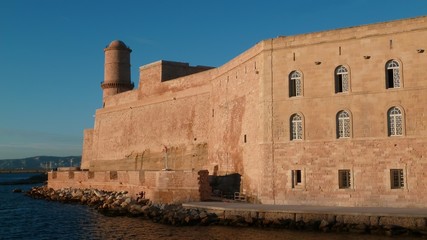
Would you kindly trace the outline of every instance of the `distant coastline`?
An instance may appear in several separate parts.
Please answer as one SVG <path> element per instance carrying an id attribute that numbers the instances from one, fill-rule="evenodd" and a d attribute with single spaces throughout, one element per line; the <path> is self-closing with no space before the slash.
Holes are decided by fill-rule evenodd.
<path id="1" fill-rule="evenodd" d="M 47 171 L 43 169 L 0 169 L 0 174 L 4 174 L 8 173 L 6 174 L 13 173 L 44 173 Z"/>
<path id="2" fill-rule="evenodd" d="M 32 157 L 18 159 L 0 159 L 0 173 L 40 173 L 47 172 L 53 169 L 61 167 L 79 167 L 81 163 L 81 156 L 67 156 L 63 157 L 57 156 L 36 156 Z"/>

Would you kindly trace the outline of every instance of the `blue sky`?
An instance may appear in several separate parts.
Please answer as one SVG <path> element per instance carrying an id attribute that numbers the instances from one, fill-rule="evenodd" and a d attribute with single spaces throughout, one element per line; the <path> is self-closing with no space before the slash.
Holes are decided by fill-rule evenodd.
<path id="1" fill-rule="evenodd" d="M 304 0 L 292 1 L 278 0 L 274 1 L 232 0 L 199 1 L 189 0 L 174 1 L 114 0 L 1 0 L 0 8 L 0 159 L 19 158 L 40 155 L 52 155 L 61 156 L 81 154 L 83 129 L 93 127 L 95 110 L 101 106 L 102 94 L 100 83 L 103 79 L 103 48 L 113 40 L 120 39 L 132 48 L 132 81 L 138 83 L 138 67 L 159 60 L 181 61 L 196 65 L 220 66 L 260 41 L 282 35 L 292 35 L 427 15 L 427 0 L 368 0 L 346 1 L 327 0 L 322 1 Z"/>

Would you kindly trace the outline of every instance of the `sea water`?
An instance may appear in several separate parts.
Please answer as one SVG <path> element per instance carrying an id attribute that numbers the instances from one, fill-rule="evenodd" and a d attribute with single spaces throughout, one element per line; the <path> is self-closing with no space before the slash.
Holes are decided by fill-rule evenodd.
<path id="1" fill-rule="evenodd" d="M 214 239 L 228 239 L 232 240 L 239 239 L 249 240 L 254 239 L 266 239 L 270 240 L 281 239 L 316 240 L 323 239 L 334 240 L 343 239 L 347 240 L 364 239 L 372 240 L 377 239 L 390 239 L 390 237 L 353 234 L 344 234 L 315 232 L 293 231 L 278 229 L 266 229 L 243 227 L 203 226 L 179 227 L 159 224 L 139 218 L 121 217 L 110 217 L 102 215 L 90 207 L 77 204 L 63 204 L 63 203 L 32 199 L 23 193 L 13 193 L 13 190 L 18 188 L 27 191 L 36 185 L 0 185 L 0 239 L 148 239 L 201 239 L 205 240 Z M 34 174 L 0 174 L 0 182 L 24 179 Z M 414 239 L 400 237 L 397 239 Z"/>

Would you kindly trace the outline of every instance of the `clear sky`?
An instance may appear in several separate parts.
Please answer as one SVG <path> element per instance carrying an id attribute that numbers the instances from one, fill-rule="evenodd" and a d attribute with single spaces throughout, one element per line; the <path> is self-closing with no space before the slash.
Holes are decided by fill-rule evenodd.
<path id="1" fill-rule="evenodd" d="M 220 66 L 262 40 L 283 35 L 292 35 L 427 15 L 427 0 L 357 0 L 351 1 L 323 0 L 273 0 L 214 0 L 210 1 L 196 0 L 152 0 L 148 1 L 142 0 L 1 0 L 0 6 L 0 159 L 29 157 L 39 155 L 67 156 L 81 154 L 83 129 L 93 127 L 95 110 L 102 105 L 102 91 L 99 83 L 103 81 L 104 47 L 116 39 L 123 40 L 132 50 L 132 82 L 138 83 L 138 67 L 159 60 L 167 60 L 187 62 L 194 65 Z"/>

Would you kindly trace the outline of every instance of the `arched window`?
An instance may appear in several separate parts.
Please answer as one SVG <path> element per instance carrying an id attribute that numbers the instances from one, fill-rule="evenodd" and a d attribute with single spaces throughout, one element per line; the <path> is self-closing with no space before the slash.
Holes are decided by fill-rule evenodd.
<path id="1" fill-rule="evenodd" d="M 344 110 L 337 113 L 337 138 L 349 138 L 350 136 L 351 130 L 351 126 L 350 115 L 346 110 L 345 112 Z"/>
<path id="2" fill-rule="evenodd" d="M 349 74 L 347 68 L 341 65 L 337 67 L 335 71 L 335 93 L 346 92 L 350 91 L 349 90 Z"/>
<path id="3" fill-rule="evenodd" d="M 289 75 L 289 97 L 301 96 L 302 94 L 302 74 L 298 71 L 292 71 Z"/>
<path id="4" fill-rule="evenodd" d="M 388 110 L 388 135 L 391 136 L 402 136 L 403 134 L 403 120 L 402 111 L 397 107 L 393 107 Z"/>
<path id="5" fill-rule="evenodd" d="M 401 80 L 400 67 L 399 63 L 395 60 L 391 60 L 386 63 L 386 88 L 400 88 L 401 84 Z"/>
<path id="6" fill-rule="evenodd" d="M 291 132 L 290 136 L 291 140 L 302 140 L 303 136 L 303 122 L 302 117 L 298 114 L 294 114 L 291 116 L 290 123 L 290 132 Z"/>

